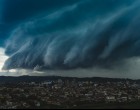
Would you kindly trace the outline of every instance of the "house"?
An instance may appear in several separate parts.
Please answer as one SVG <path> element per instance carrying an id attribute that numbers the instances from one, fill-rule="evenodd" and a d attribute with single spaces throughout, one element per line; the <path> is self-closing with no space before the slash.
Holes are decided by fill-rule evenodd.
<path id="1" fill-rule="evenodd" d="M 115 96 L 106 96 L 106 101 L 109 102 L 115 102 L 116 100 Z"/>

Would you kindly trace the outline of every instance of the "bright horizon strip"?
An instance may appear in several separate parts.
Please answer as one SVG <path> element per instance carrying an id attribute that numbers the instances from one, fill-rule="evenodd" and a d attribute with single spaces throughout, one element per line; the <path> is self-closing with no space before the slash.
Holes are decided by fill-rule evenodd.
<path id="1" fill-rule="evenodd" d="M 2 67 L 3 67 L 5 62 L 8 58 L 7 54 L 6 56 L 5 53 L 5 52 L 4 48 L 0 48 L 0 72 L 3 72 Z"/>

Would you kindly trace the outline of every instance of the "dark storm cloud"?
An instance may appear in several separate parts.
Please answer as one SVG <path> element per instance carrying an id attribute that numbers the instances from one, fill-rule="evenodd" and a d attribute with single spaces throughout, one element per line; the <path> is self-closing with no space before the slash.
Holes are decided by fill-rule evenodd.
<path id="1" fill-rule="evenodd" d="M 67 0 L 69 1 L 63 0 L 40 0 L 42 1 L 38 0 L 11 0 L 13 1 L 9 0 L 5 0 L 4 5 L 5 6 L 3 14 L 3 21 L 7 23 L 13 23 L 21 21 L 36 15 L 36 14 L 44 11 L 46 13 L 50 13 L 52 11 L 62 7 L 65 6 L 75 4 L 73 3 L 80 1 L 78 0 Z"/>
<path id="2" fill-rule="evenodd" d="M 14 28 L 19 24 L 24 21 L 30 19 L 39 14 L 45 13 L 46 15 L 52 12 L 53 11 L 58 9 L 64 6 L 71 5 L 79 1 L 80 0 L 67 0 L 69 1 L 63 0 L 31 0 L 0 0 L 0 46 L 3 45 L 4 40 L 8 37 L 10 33 L 13 29 Z"/>
<path id="3" fill-rule="evenodd" d="M 10 37 L 7 42 L 6 49 L 6 54 L 11 57 L 6 61 L 3 69 L 15 69 L 20 68 L 40 70 L 47 69 L 64 69 L 83 68 L 97 66 L 110 66 L 115 63 L 119 63 L 125 59 L 133 57 L 140 55 L 140 39 L 139 35 L 140 29 L 140 13 L 139 15 L 140 7 L 140 2 L 137 0 L 133 1 L 133 0 L 86 0 L 81 1 L 76 1 L 72 4 L 68 3 L 70 5 L 65 5 L 58 9 L 54 9 L 52 12 L 48 13 L 47 11 L 43 14 L 39 14 L 31 19 L 20 23 L 12 32 Z M 19 15 L 22 19 L 24 15 L 26 15 L 26 9 L 22 10 L 24 13 Z M 45 10 L 40 8 L 39 7 L 40 11 Z M 33 13 L 31 10 L 29 13 Z M 25 17 L 29 17 L 28 15 Z"/>

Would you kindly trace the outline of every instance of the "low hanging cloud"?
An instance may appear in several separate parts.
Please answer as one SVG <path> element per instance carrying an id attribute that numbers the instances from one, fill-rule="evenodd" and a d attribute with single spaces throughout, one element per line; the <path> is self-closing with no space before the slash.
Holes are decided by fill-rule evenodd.
<path id="1" fill-rule="evenodd" d="M 140 55 L 140 20 L 139 22 L 140 16 L 139 12 L 140 10 L 140 2 L 128 0 L 128 2 L 124 0 L 121 4 L 120 1 L 107 0 L 109 2 L 97 2 L 90 0 L 85 1 L 79 1 L 74 4 L 67 6 L 55 11 L 48 15 L 40 15 L 24 22 L 23 22 L 13 30 L 10 37 L 7 41 L 6 46 L 6 53 L 9 57 L 5 64 L 3 68 L 4 70 L 17 69 L 28 69 L 41 71 L 46 70 L 64 70 L 80 68 L 91 68 L 95 67 L 104 68 L 112 68 L 117 66 L 115 65 L 123 65 L 126 63 L 125 60 L 135 57 L 139 57 Z M 108 3 L 112 4 L 110 8 L 108 8 Z"/>

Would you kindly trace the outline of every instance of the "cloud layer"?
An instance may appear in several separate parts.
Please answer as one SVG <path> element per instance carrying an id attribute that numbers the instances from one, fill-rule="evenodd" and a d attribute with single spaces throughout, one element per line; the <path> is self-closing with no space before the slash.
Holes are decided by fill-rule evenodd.
<path id="1" fill-rule="evenodd" d="M 46 14 L 47 13 L 39 14 L 38 16 L 34 16 L 33 18 L 20 23 L 12 32 L 6 44 L 6 54 L 11 57 L 5 62 L 3 69 L 9 70 L 10 69 L 29 69 L 42 71 L 47 69 L 48 70 L 64 69 L 85 68 L 90 68 L 96 66 L 106 68 L 111 68 L 117 65 L 123 65 L 124 60 L 134 57 L 140 57 L 140 39 L 139 35 L 140 31 L 140 13 L 139 15 L 140 7 L 140 2 L 137 0 L 110 0 L 106 1 L 98 0 L 86 0 L 88 1 L 82 0 L 84 1 L 77 1 L 73 4 L 65 6 Z"/>

